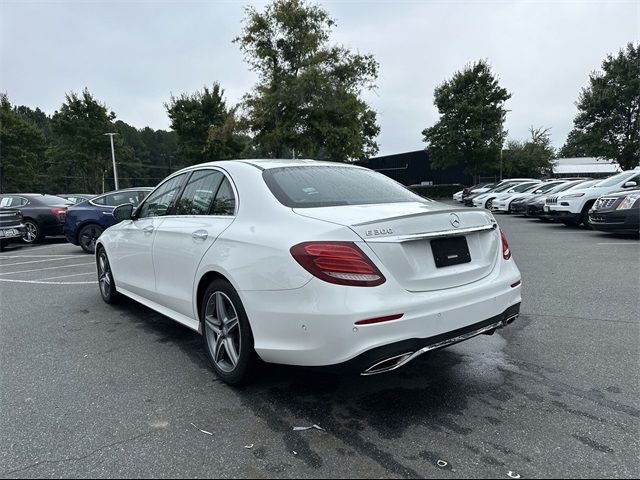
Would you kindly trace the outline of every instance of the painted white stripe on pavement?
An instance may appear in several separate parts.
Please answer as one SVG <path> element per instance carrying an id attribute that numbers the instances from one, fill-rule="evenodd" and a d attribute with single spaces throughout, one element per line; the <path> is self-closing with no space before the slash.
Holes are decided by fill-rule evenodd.
<path id="1" fill-rule="evenodd" d="M 0 277 L 0 282 L 17 283 L 39 284 L 56 285 L 95 285 L 99 282 L 95 281 L 75 282 L 66 282 L 62 281 L 60 282 L 50 281 L 28 280 L 6 279 L 1 279 Z"/>
<path id="2" fill-rule="evenodd" d="M 55 279 L 73 277 L 77 276 L 90 275 L 96 275 L 95 271 L 91 272 L 81 273 L 52 277 L 50 277 L 42 279 L 41 281 L 51 280 Z"/>
<path id="3" fill-rule="evenodd" d="M 36 260 L 23 262 L 5 263 L 0 264 L 0 268 L 2 267 L 6 267 L 16 265 L 20 265 L 38 263 L 54 261 L 61 260 L 66 260 L 70 257 L 63 257 L 61 258 L 56 258 L 41 260 Z"/>
<path id="4" fill-rule="evenodd" d="M 640 243 L 624 242 L 619 242 L 613 243 L 598 243 L 598 245 L 632 245 L 639 246 L 640 244 Z"/>
<path id="5" fill-rule="evenodd" d="M 60 257 L 71 258 L 76 257 L 82 257 L 82 255 L 74 255 L 66 254 L 68 255 L 59 254 L 39 255 L 35 254 L 37 255 L 0 255 L 0 260 L 4 259 L 23 258 L 37 258 Z"/>
<path id="6" fill-rule="evenodd" d="M 75 267 L 78 266 L 95 265 L 94 261 L 93 262 L 78 264 L 68 265 L 64 265 L 52 267 L 48 267 L 39 269 L 31 270 L 27 270 L 12 272 L 1 272 L 0 275 L 6 275 L 22 273 L 29 273 L 38 272 L 46 270 Z"/>

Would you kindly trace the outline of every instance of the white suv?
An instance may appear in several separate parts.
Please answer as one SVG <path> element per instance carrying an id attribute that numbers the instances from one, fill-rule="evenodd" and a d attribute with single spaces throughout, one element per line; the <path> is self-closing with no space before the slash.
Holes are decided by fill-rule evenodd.
<path id="1" fill-rule="evenodd" d="M 598 198 L 603 195 L 625 189 L 630 189 L 640 185 L 640 167 L 634 170 L 626 171 L 603 180 L 590 187 L 581 189 L 575 189 L 548 197 L 544 209 L 545 213 L 548 213 L 550 217 L 569 225 L 575 226 L 581 223 L 588 225 L 589 223 L 588 211 Z"/>

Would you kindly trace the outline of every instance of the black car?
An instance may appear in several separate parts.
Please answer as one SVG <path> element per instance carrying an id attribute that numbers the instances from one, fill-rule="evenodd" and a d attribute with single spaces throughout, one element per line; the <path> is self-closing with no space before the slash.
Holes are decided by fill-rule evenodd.
<path id="1" fill-rule="evenodd" d="M 67 208 L 73 204 L 63 198 L 57 196 L 44 194 L 2 194 L 0 197 L 0 206 L 14 210 L 21 210 L 23 217 L 23 222 L 25 226 L 26 232 L 23 238 L 23 243 L 32 244 L 41 241 L 47 236 L 52 236 L 61 235 L 66 216 Z"/>
<path id="2" fill-rule="evenodd" d="M 607 194 L 599 198 L 589 212 L 590 225 L 593 229 L 607 232 L 625 234 L 640 234 L 640 190 L 634 190 Z"/>
<path id="3" fill-rule="evenodd" d="M 2 208 L 0 205 L 0 251 L 4 249 L 5 245 L 12 241 L 19 240 L 23 237 L 26 231 L 23 223 L 22 225 L 22 213 L 18 210 L 7 208 Z"/>

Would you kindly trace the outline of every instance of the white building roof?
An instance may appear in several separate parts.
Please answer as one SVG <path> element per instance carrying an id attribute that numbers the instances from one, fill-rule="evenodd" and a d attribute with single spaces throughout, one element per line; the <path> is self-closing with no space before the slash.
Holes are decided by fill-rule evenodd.
<path id="1" fill-rule="evenodd" d="M 613 174 L 622 171 L 618 163 L 612 160 L 595 157 L 582 157 L 578 158 L 562 158 L 554 160 L 553 173 L 557 175 L 574 174 L 581 173 L 585 174 L 590 173 L 598 174 L 607 173 Z"/>

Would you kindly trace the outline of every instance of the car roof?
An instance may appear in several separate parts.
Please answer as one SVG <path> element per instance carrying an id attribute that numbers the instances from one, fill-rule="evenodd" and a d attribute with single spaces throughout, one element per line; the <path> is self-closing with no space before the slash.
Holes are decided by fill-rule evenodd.
<path id="1" fill-rule="evenodd" d="M 339 162 L 321 161 L 309 159 L 239 159 L 235 160 L 224 160 L 199 164 L 184 168 L 179 171 L 188 171 L 199 168 L 215 166 L 224 168 L 225 165 L 232 164 L 248 164 L 262 170 L 267 170 L 285 167 L 308 166 L 339 166 L 363 168 L 352 164 Z"/>
<path id="2" fill-rule="evenodd" d="M 127 188 L 123 189 L 115 190 L 96 195 L 91 198 L 93 198 L 110 194 L 125 192 L 130 191 L 151 191 L 155 188 L 153 187 L 130 187 L 132 188 Z"/>

